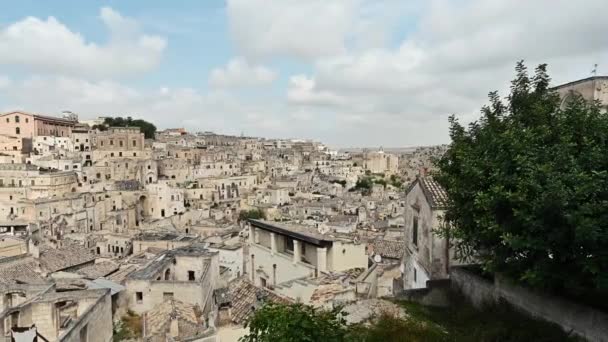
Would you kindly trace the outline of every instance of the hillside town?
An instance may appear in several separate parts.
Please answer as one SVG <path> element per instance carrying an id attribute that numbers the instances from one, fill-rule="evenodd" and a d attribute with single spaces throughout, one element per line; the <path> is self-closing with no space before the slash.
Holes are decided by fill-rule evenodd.
<path id="1" fill-rule="evenodd" d="M 206 132 L 193 133 L 184 128 L 159 130 L 148 139 L 138 126 L 106 127 L 107 119 L 81 120 L 71 111 L 55 116 L 16 111 L 0 114 L 0 276 L 2 335 L 17 341 L 31 341 L 32 336 L 47 341 L 86 341 L 91 331 L 95 333 L 94 341 L 109 341 L 126 323 L 137 326 L 141 339 L 152 341 L 178 340 L 231 341 L 243 335 L 246 319 L 265 302 L 300 303 L 329 309 L 343 305 L 362 316 L 373 314 L 372 305 L 391 305 L 383 299 L 426 288 L 430 283 L 450 278 L 451 269 L 460 263 L 448 239 L 437 234 L 448 200 L 446 192 L 433 178 L 434 160 L 445 152 L 446 146 L 422 147 L 403 150 L 400 154 L 386 152 L 382 148 L 356 151 L 336 151 L 316 141 L 229 136 Z M 594 78 L 565 85 L 564 95 L 588 87 L 590 82 L 600 82 L 607 89 L 606 78 Z M 366 308 L 357 308 L 362 299 Z"/>
<path id="2" fill-rule="evenodd" d="M 353 153 L 335 151 L 319 142 L 305 140 L 271 139 L 222 135 L 209 132 L 192 133 L 183 128 L 161 130 L 148 139 L 138 126 L 113 127 L 104 125 L 104 118 L 83 121 L 69 111 L 56 116 L 17 111 L 0 114 L 0 284 L 3 322 L 1 335 L 15 336 L 34 326 L 36 336 L 48 341 L 73 341 L 94 330 L 100 341 L 108 341 L 125 314 L 137 315 L 144 340 L 164 340 L 167 334 L 180 341 L 195 337 L 211 342 L 224 330 L 235 335 L 258 304 L 268 299 L 309 304 L 329 308 L 367 298 L 390 297 L 402 289 L 402 263 L 405 247 L 406 185 L 412 182 L 430 198 L 419 197 L 434 208 L 442 193 L 426 174 L 432 169 L 432 156 L 438 156 L 445 147 L 414 148 L 397 155 L 376 148 Z M 422 272 L 415 285 L 425 281 Z"/>

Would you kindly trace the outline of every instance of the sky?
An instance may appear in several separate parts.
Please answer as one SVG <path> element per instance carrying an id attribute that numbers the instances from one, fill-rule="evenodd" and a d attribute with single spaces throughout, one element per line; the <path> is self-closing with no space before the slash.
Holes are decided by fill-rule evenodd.
<path id="1" fill-rule="evenodd" d="M 448 143 L 448 116 L 454 114 L 465 123 L 476 119 L 491 90 L 507 96 L 516 61 L 524 59 L 530 70 L 540 63 L 547 63 L 554 85 L 591 76 L 596 63 L 598 74 L 608 74 L 608 1 L 602 0 L 283 0 L 71 1 L 1 0 L 0 5 L 0 112 L 21 110 L 55 116 L 68 109 L 84 120 L 102 116 L 130 116 L 151 121 L 160 128 L 184 127 L 190 131 L 213 131 L 217 133 L 276 138 L 311 138 L 336 147 L 399 147 Z"/>

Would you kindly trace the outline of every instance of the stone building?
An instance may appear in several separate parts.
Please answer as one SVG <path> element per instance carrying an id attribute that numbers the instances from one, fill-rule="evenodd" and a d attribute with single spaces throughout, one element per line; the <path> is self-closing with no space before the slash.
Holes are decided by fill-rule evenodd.
<path id="1" fill-rule="evenodd" d="M 213 290 L 218 289 L 219 269 L 218 253 L 210 251 L 199 245 L 192 245 L 163 252 L 143 268 L 131 273 L 126 280 L 126 284 L 129 308 L 135 312 L 142 313 L 152 310 L 156 306 L 168 300 L 174 299 L 180 301 L 198 305 L 204 315 L 213 310 Z"/>
<path id="2" fill-rule="evenodd" d="M 69 291 L 60 293 L 52 287 L 42 290 L 27 301 L 14 305 L 8 304 L 1 314 L 0 318 L 4 324 L 0 324 L 0 336 L 10 336 L 13 341 L 33 341 L 40 340 L 52 342 L 106 342 L 112 339 L 112 309 L 110 289 Z M 26 294 L 17 286 L 10 294 L 21 293 Z"/>
<path id="3" fill-rule="evenodd" d="M 151 152 L 144 149 L 144 133 L 140 132 L 140 127 L 110 127 L 107 131 L 97 132 L 93 137 L 93 159 L 98 160 L 106 158 L 142 158 L 151 156 Z"/>
<path id="4" fill-rule="evenodd" d="M 11 200 L 24 199 L 33 199 L 45 197 L 61 196 L 67 193 L 75 192 L 78 187 L 78 179 L 76 173 L 72 171 L 60 171 L 54 172 L 50 171 L 40 171 L 36 166 L 28 164 L 0 164 L 0 200 L 5 199 Z"/>
<path id="5" fill-rule="evenodd" d="M 570 82 L 555 87 L 552 89 L 559 94 L 562 99 L 562 108 L 572 95 L 581 95 L 584 99 L 589 101 L 598 100 L 604 108 L 608 110 L 608 76 L 595 76 Z"/>
<path id="6" fill-rule="evenodd" d="M 293 224 L 271 222 L 260 220 L 249 220 L 249 255 L 246 263 L 247 273 L 254 284 L 262 286 L 273 286 L 296 278 L 314 276 L 322 272 L 339 271 L 354 268 L 361 268 L 366 269 L 368 265 L 368 259 L 365 253 L 365 245 L 352 237 L 339 237 L 328 233 L 324 234 L 313 227 Z"/>
<path id="7" fill-rule="evenodd" d="M 405 215 L 405 241 L 404 274 L 404 289 L 421 288 L 427 287 L 425 281 L 448 278 L 450 266 L 456 263 L 453 249 L 447 239 L 437 235 L 434 231 L 442 227 L 443 223 L 442 217 L 448 200 L 446 192 L 436 181 L 429 177 L 420 177 L 411 184 L 406 192 Z"/>
<path id="8" fill-rule="evenodd" d="M 399 159 L 397 156 L 380 150 L 381 151 L 365 152 L 363 155 L 363 166 L 366 171 L 370 171 L 372 173 L 381 174 L 379 173 L 390 174 L 396 173 L 398 169 Z"/>
<path id="9" fill-rule="evenodd" d="M 24 163 L 26 158 L 32 150 L 32 139 L 17 136 L 7 135 L 0 134 L 0 163 Z"/>

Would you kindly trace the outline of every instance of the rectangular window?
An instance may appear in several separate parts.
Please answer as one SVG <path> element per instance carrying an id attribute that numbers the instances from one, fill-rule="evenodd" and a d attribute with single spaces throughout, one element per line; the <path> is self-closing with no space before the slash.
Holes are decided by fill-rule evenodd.
<path id="1" fill-rule="evenodd" d="M 137 142 L 138 141 L 134 140 L 131 142 L 133 143 L 132 146 L 135 147 L 137 146 Z"/>
<path id="2" fill-rule="evenodd" d="M 136 292 L 136 301 L 139 305 L 140 304 L 143 302 L 143 292 Z"/>
<path id="3" fill-rule="evenodd" d="M 416 216 L 415 215 L 413 219 L 412 234 L 412 241 L 415 246 L 418 246 L 418 217 Z"/>
<path id="4" fill-rule="evenodd" d="M 84 325 L 80 330 L 79 336 L 80 338 L 80 342 L 88 342 L 88 325 Z"/>
<path id="5" fill-rule="evenodd" d="M 174 293 L 172 292 L 163 292 L 163 301 L 172 300 L 174 297 Z"/>
<path id="6" fill-rule="evenodd" d="M 20 133 L 20 128 L 18 127 L 15 128 L 15 132 L 18 136 Z"/>
<path id="7" fill-rule="evenodd" d="M 19 116 L 15 116 L 15 123 L 19 123 L 20 121 L 20 117 Z"/>
<path id="8" fill-rule="evenodd" d="M 284 237 L 285 247 L 285 251 L 289 253 L 293 253 L 294 251 L 294 240 L 286 236 Z"/>
<path id="9" fill-rule="evenodd" d="M 114 145 L 114 141 L 112 140 L 110 140 L 110 145 Z"/>
<path id="10" fill-rule="evenodd" d="M 264 278 L 260 278 L 260 282 L 262 287 L 266 287 L 267 285 L 266 279 Z"/>
<path id="11" fill-rule="evenodd" d="M 188 280 L 191 281 L 195 281 L 195 271 L 188 271 Z"/>
<path id="12" fill-rule="evenodd" d="M 123 141 L 121 141 L 123 140 L 119 141 L 119 146 L 122 147 L 123 147 Z"/>

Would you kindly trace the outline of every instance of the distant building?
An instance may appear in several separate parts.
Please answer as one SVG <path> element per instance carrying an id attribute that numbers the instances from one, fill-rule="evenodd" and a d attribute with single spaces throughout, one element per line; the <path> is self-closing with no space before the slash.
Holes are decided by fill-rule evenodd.
<path id="1" fill-rule="evenodd" d="M 399 158 L 395 155 L 381 151 L 365 152 L 363 156 L 363 165 L 364 169 L 373 173 L 390 173 L 388 174 L 396 173 L 398 169 Z"/>
<path id="2" fill-rule="evenodd" d="M 569 98 L 574 95 L 580 95 L 587 101 L 599 100 L 603 107 L 608 110 L 608 76 L 594 76 L 591 77 L 566 83 L 553 88 L 562 98 L 561 106 L 563 107 Z"/>
<path id="3" fill-rule="evenodd" d="M 45 136 L 70 137 L 75 123 L 74 121 L 68 120 L 62 118 L 46 116 L 18 111 L 0 114 L 0 134 L 29 138 L 37 136 Z"/>

